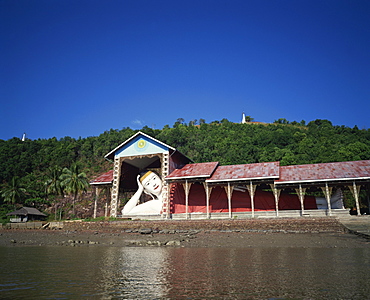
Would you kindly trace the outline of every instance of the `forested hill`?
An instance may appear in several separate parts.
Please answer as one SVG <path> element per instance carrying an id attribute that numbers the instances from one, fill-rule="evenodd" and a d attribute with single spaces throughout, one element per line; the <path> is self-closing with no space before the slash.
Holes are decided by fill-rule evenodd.
<path id="1" fill-rule="evenodd" d="M 185 124 L 181 118 L 171 127 L 167 125 L 162 130 L 143 127 L 141 131 L 177 149 L 190 158 L 195 162 L 203 162 L 218 161 L 222 165 L 277 161 L 284 165 L 359 160 L 370 159 L 370 129 L 351 128 L 344 126 L 333 126 L 329 120 L 319 120 L 311 121 L 306 126 L 304 121 L 291 123 L 284 119 L 280 119 L 272 124 L 258 124 L 252 123 L 242 124 L 232 123 L 225 119 L 208 124 L 204 122 L 198 126 L 193 122 Z M 91 137 L 75 139 L 70 137 L 20 141 L 22 140 L 15 138 L 5 141 L 0 139 L 0 181 L 3 190 L 7 187 L 13 178 L 17 177 L 22 185 L 27 190 L 26 197 L 30 197 L 35 200 L 46 198 L 44 182 L 50 177 L 51 167 L 69 168 L 77 162 L 80 170 L 87 174 L 87 179 L 91 180 L 100 173 L 112 169 L 112 164 L 104 159 L 104 155 L 137 132 L 127 127 L 121 130 L 109 130 L 95 137 Z M 4 199 L 4 193 L 0 193 L 0 205 Z"/>
<path id="2" fill-rule="evenodd" d="M 221 165 L 277 161 L 282 165 L 302 164 L 370 159 L 370 129 L 361 129 L 342 126 L 333 126 L 329 120 L 316 120 L 304 125 L 295 122 L 290 123 L 283 119 L 285 123 L 261 124 L 250 123 L 244 124 L 233 123 L 225 120 L 215 121 L 210 124 L 193 125 L 177 122 L 172 127 L 166 126 L 161 130 L 144 127 L 139 130 L 175 148 L 196 162 L 202 162 L 219 161 Z M 13 176 L 23 177 L 32 173 L 40 175 L 52 166 L 69 167 L 77 161 L 83 170 L 92 176 L 110 168 L 111 164 L 104 160 L 104 155 L 135 134 L 138 130 L 124 128 L 120 130 L 111 129 L 96 137 L 91 137 L 75 139 L 70 137 L 32 140 L 27 140 L 23 142 L 17 137 L 6 141 L 0 139 L 0 183 L 8 182 Z"/>

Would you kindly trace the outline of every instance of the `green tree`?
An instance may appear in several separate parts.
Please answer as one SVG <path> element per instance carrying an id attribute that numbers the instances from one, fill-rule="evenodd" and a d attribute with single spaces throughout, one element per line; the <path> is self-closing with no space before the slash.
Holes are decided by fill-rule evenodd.
<path id="1" fill-rule="evenodd" d="M 23 186 L 27 192 L 27 196 L 23 203 L 24 205 L 33 207 L 44 210 L 46 205 L 50 204 L 46 197 L 46 192 L 44 188 L 44 175 L 36 170 L 36 171 L 32 172 L 23 177 L 21 181 Z"/>
<path id="2" fill-rule="evenodd" d="M 178 118 L 176 122 L 174 123 L 173 127 L 175 128 L 179 126 L 179 125 L 183 125 L 185 120 L 182 118 Z"/>
<path id="3" fill-rule="evenodd" d="M 250 116 L 245 116 L 245 120 L 246 122 L 250 122 L 255 121 L 253 120 L 255 119 Z"/>
<path id="4" fill-rule="evenodd" d="M 47 171 L 47 179 L 44 183 L 45 189 L 47 194 L 50 195 L 61 195 L 63 194 L 62 181 L 61 182 L 62 169 L 58 166 L 53 166 L 55 167 L 50 167 Z"/>
<path id="5" fill-rule="evenodd" d="M 189 121 L 189 126 L 192 126 L 197 125 L 197 119 L 194 119 Z"/>
<path id="6" fill-rule="evenodd" d="M 68 194 L 73 196 L 72 209 L 72 214 L 75 215 L 75 203 L 77 199 L 78 195 L 82 194 L 82 193 L 87 191 L 89 184 L 86 174 L 84 172 L 80 172 L 78 164 L 73 164 L 70 169 L 64 168 L 60 177 L 61 181 L 61 185 L 64 191 Z"/>
<path id="7" fill-rule="evenodd" d="M 53 203 L 55 214 L 55 221 L 57 218 L 57 209 L 61 207 L 62 203 L 59 202 L 55 196 L 63 195 L 63 190 L 61 177 L 62 173 L 62 169 L 58 166 L 53 166 L 55 167 L 49 167 L 46 174 L 46 180 L 44 183 L 45 191 L 50 202 Z"/>
<path id="8" fill-rule="evenodd" d="M 9 183 L 5 185 L 1 192 L 1 196 L 3 197 L 4 201 L 9 203 L 15 206 L 23 201 L 26 195 L 26 190 L 22 185 L 18 176 L 14 176 Z"/>
<path id="9" fill-rule="evenodd" d="M 287 119 L 283 118 L 279 118 L 279 119 L 274 121 L 274 123 L 279 124 L 290 124 L 290 123 Z"/>
<path id="10" fill-rule="evenodd" d="M 348 161 L 353 160 L 366 160 L 370 155 L 370 145 L 367 145 L 359 141 L 356 141 L 340 148 L 338 152 L 338 155 L 340 155 L 339 161 L 340 160 Z"/>

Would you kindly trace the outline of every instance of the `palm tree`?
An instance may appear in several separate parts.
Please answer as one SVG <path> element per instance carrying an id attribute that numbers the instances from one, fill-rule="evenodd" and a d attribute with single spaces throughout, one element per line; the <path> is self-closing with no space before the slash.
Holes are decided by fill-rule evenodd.
<path id="1" fill-rule="evenodd" d="M 8 202 L 14 205 L 14 207 L 17 203 L 21 203 L 25 196 L 26 190 L 21 184 L 18 176 L 14 176 L 8 184 L 3 188 L 1 192 L 1 196 L 4 198 L 4 202 Z"/>
<path id="2" fill-rule="evenodd" d="M 64 168 L 62 173 L 60 177 L 62 187 L 66 193 L 73 196 L 72 213 L 74 216 L 75 212 L 74 210 L 75 206 L 75 202 L 77 199 L 78 195 L 83 193 L 83 192 L 87 191 L 89 184 L 86 174 L 84 172 L 80 172 L 79 168 L 77 164 L 73 164 L 70 169 L 66 168 Z"/>
<path id="3" fill-rule="evenodd" d="M 44 184 L 45 185 L 46 193 L 49 195 L 62 195 L 63 193 L 60 176 L 61 176 L 62 172 L 61 168 L 57 166 L 53 167 L 50 167 L 48 170 L 47 179 Z"/>
<path id="4" fill-rule="evenodd" d="M 56 166 L 48 168 L 47 173 L 47 179 L 44 183 L 45 189 L 47 195 L 54 195 L 58 196 L 59 195 L 63 195 L 63 190 L 60 177 L 62 173 L 62 169 L 58 166 Z M 57 213 L 58 203 L 54 203 L 55 209 L 55 221 L 57 218 Z"/>

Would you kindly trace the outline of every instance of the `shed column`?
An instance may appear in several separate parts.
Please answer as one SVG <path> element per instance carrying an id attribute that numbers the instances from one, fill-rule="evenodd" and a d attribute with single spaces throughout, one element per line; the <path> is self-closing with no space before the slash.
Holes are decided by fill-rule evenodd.
<path id="1" fill-rule="evenodd" d="M 298 189 L 296 189 L 296 191 L 299 197 L 301 205 L 301 216 L 303 216 L 304 212 L 304 199 L 306 188 L 302 188 L 301 184 L 300 184 Z"/>
<path id="2" fill-rule="evenodd" d="M 359 194 L 361 186 L 360 185 L 356 185 L 355 181 L 354 181 L 352 186 L 349 186 L 350 189 L 355 199 L 356 207 L 358 214 L 359 215 L 361 215 L 360 211 L 359 198 Z"/>
<path id="3" fill-rule="evenodd" d="M 332 187 L 329 187 L 327 183 L 326 183 L 325 187 L 321 187 L 322 190 L 326 198 L 328 209 L 328 215 L 331 216 L 332 214 L 331 208 L 331 204 L 330 200 L 332 192 Z"/>
<path id="4" fill-rule="evenodd" d="M 254 198 L 256 189 L 256 185 L 253 185 L 252 181 L 251 180 L 249 185 L 247 185 L 247 188 L 249 192 L 251 200 L 252 217 L 253 218 L 255 217 L 254 202 Z"/>
<path id="5" fill-rule="evenodd" d="M 112 188 L 111 203 L 111 207 L 110 216 L 113 217 L 117 217 L 117 209 L 119 190 L 120 181 L 121 169 L 121 161 L 119 157 L 115 157 L 114 163 L 113 182 Z"/>
<path id="6" fill-rule="evenodd" d="M 188 204 L 188 200 L 189 192 L 191 187 L 191 183 L 188 183 L 187 179 L 183 185 L 185 193 L 185 197 L 186 213 L 186 219 L 189 219 Z"/>
<path id="7" fill-rule="evenodd" d="M 368 184 L 365 186 L 366 190 L 366 195 L 368 207 L 370 210 L 370 184 Z"/>
<path id="8" fill-rule="evenodd" d="M 210 217 L 210 207 L 209 200 L 210 202 L 210 197 L 213 187 L 208 186 L 208 185 L 205 181 L 203 184 L 205 189 L 206 195 L 206 207 L 207 219 L 211 218 Z"/>
<path id="9" fill-rule="evenodd" d="M 94 207 L 93 217 L 95 220 L 97 213 L 97 201 L 99 197 L 101 190 L 97 187 L 95 187 L 95 192 Z"/>
<path id="10" fill-rule="evenodd" d="M 281 191 L 280 189 L 277 189 L 275 184 L 272 184 L 270 185 L 274 195 L 275 201 L 276 217 L 278 217 L 279 216 L 278 203 Z"/>
<path id="11" fill-rule="evenodd" d="M 232 218 L 232 208 L 231 201 L 233 190 L 234 187 L 228 183 L 229 184 L 225 187 L 228 199 L 229 218 Z"/>
<path id="12" fill-rule="evenodd" d="M 169 184 L 165 181 L 163 179 L 162 194 L 162 218 L 170 219 L 170 208 L 169 201 L 170 203 L 169 196 Z M 169 157 L 168 153 L 164 153 L 161 157 L 161 166 L 162 177 L 164 178 L 169 175 Z"/>

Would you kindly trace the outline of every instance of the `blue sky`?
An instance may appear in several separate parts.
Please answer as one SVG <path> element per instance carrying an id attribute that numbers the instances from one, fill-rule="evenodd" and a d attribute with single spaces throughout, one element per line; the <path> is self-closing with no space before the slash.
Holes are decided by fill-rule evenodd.
<path id="1" fill-rule="evenodd" d="M 6 140 L 27 133 L 29 139 L 96 136 L 107 130 L 127 127 L 138 129 L 147 126 L 161 129 L 167 124 L 172 126 L 179 117 L 187 121 L 203 118 L 208 122 L 225 118 L 234 122 L 240 122 L 242 112 L 260 122 L 270 122 L 282 118 L 292 121 L 328 119 L 335 125 L 364 128 L 370 128 L 370 1 L 261 0 L 251 1 L 188 0 L 184 1 L 142 0 L 0 0 L 0 139 Z"/>

